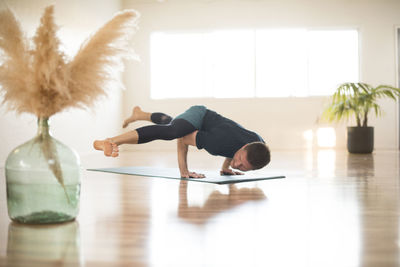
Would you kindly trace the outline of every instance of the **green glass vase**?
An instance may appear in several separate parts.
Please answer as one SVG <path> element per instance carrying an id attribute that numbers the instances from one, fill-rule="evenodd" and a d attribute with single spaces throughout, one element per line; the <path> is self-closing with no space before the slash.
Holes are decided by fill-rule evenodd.
<path id="1" fill-rule="evenodd" d="M 79 210 L 80 190 L 81 172 L 79 156 L 73 150 L 52 137 L 50 133 L 48 118 L 38 118 L 38 131 L 36 137 L 21 145 L 14 149 L 9 155 L 6 161 L 5 172 L 6 170 L 7 204 L 9 217 L 13 220 L 21 223 L 40 224 L 56 223 L 74 220 L 77 215 Z"/>

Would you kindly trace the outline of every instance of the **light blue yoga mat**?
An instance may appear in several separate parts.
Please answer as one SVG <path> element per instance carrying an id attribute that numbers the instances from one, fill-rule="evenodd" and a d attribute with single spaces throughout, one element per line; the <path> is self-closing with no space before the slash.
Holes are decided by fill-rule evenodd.
<path id="1" fill-rule="evenodd" d="M 198 182 L 220 184 L 227 184 L 256 181 L 274 179 L 285 178 L 285 176 L 274 176 L 262 175 L 250 172 L 243 175 L 227 176 L 221 176 L 218 171 L 198 171 L 198 173 L 203 173 L 206 177 L 201 179 L 195 178 L 181 178 L 179 170 L 176 168 L 168 168 L 146 167 L 119 167 L 115 168 L 104 168 L 88 169 L 88 171 L 95 171 L 122 174 L 152 177 L 172 179 L 193 181 Z"/>

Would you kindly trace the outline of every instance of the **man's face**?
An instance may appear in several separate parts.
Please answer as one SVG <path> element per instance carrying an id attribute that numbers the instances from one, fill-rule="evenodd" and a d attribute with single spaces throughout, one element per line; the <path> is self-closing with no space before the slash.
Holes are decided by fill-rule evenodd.
<path id="1" fill-rule="evenodd" d="M 245 151 L 242 147 L 240 150 L 236 152 L 230 164 L 231 167 L 242 171 L 248 171 L 252 170 L 252 166 L 251 165 L 247 160 L 247 151 Z"/>

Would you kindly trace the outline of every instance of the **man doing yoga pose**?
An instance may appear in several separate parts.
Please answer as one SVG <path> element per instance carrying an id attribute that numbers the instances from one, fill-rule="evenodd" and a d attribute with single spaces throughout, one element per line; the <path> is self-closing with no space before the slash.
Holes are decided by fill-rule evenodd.
<path id="1" fill-rule="evenodd" d="M 235 122 L 218 114 L 204 106 L 193 106 L 174 119 L 168 115 L 159 112 L 153 113 L 144 112 L 138 107 L 134 108 L 131 116 L 124 121 L 123 128 L 127 127 L 129 123 L 140 120 L 153 122 L 156 125 L 145 126 L 118 136 L 101 140 L 94 141 L 94 148 L 98 150 L 102 150 L 106 156 L 117 157 L 119 152 L 118 146 L 124 144 L 140 144 L 150 142 L 154 140 L 169 140 L 178 139 L 177 144 L 178 161 L 181 177 L 188 178 L 204 178 L 203 174 L 188 171 L 187 160 L 188 145 L 194 146 L 200 149 L 204 149 L 211 154 L 225 157 L 226 158 L 222 166 L 221 175 L 239 175 L 243 173 L 230 169 L 232 168 L 242 171 L 246 171 L 259 169 L 267 165 L 270 161 L 270 152 L 263 139 L 257 134 L 244 128 Z"/>

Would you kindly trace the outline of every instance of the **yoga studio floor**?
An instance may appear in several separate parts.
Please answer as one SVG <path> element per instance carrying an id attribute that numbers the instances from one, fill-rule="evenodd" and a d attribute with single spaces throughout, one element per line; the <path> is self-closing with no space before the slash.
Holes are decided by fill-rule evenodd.
<path id="1" fill-rule="evenodd" d="M 400 256 L 399 151 L 378 151 L 371 155 L 350 155 L 346 151 L 320 150 L 312 152 L 274 152 L 271 165 L 263 171 L 286 175 L 285 179 L 270 180 L 232 185 L 217 185 L 164 179 L 93 172 L 84 172 L 82 181 L 81 210 L 76 221 L 58 225 L 35 227 L 12 223 L 7 216 L 4 170 L 0 173 L 0 266 L 219 266 L 288 266 L 292 267 L 309 266 L 325 267 L 376 266 L 400 266 Z M 143 166 L 176 167 L 176 155 L 172 152 L 124 152 L 119 159 L 104 158 L 100 153 L 82 158 L 83 167 L 90 168 L 124 166 L 134 165 Z M 218 170 L 223 159 L 209 156 L 205 153 L 189 153 L 189 163 L 193 170 L 199 169 Z"/>

